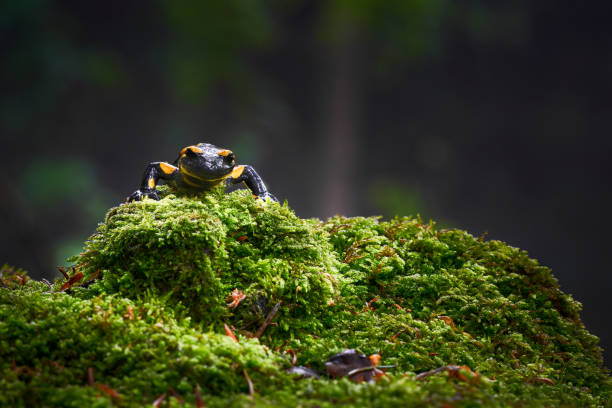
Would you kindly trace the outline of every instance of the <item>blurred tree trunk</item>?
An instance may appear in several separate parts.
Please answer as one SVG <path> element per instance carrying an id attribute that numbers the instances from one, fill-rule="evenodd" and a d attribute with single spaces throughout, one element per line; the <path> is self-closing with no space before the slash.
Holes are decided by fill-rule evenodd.
<path id="1" fill-rule="evenodd" d="M 359 146 L 356 115 L 360 103 L 359 82 L 359 60 L 358 33 L 354 25 L 347 25 L 337 34 L 337 38 L 330 43 L 327 50 L 329 56 L 326 60 L 329 65 L 326 70 L 329 76 L 325 79 L 325 83 L 330 86 L 323 90 L 327 103 L 323 104 L 325 114 L 322 144 L 322 150 L 321 179 L 320 186 L 323 199 L 319 204 L 318 214 L 324 217 L 337 214 L 348 215 L 353 215 L 355 195 L 354 187 L 356 183 L 355 176 L 359 173 L 356 169 Z"/>

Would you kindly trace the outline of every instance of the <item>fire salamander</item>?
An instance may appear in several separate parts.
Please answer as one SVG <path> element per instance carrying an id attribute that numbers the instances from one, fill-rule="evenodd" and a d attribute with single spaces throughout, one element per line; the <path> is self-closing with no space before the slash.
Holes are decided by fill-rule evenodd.
<path id="1" fill-rule="evenodd" d="M 269 193 L 263 181 L 256 171 L 249 165 L 236 165 L 236 156 L 231 150 L 222 149 L 208 143 L 200 143 L 183 148 L 173 164 L 165 162 L 152 162 L 146 168 L 140 188 L 127 197 L 127 202 L 136 201 L 146 197 L 159 200 L 156 187 L 160 179 L 175 189 L 186 191 L 206 191 L 224 181 L 229 184 L 243 183 L 249 188 L 256 198 L 267 199 L 278 201 L 275 196 Z"/>

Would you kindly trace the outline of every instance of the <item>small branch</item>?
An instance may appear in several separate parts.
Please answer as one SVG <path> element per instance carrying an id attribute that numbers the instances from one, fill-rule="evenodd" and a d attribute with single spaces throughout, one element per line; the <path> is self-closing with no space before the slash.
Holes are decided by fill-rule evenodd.
<path id="1" fill-rule="evenodd" d="M 88 382 L 89 386 L 94 387 L 95 382 L 94 378 L 94 374 L 92 366 L 87 369 L 88 373 Z"/>
<path id="2" fill-rule="evenodd" d="M 252 381 L 249 376 L 246 370 L 247 369 L 243 369 L 243 373 L 247 381 L 249 389 L 249 394 L 252 399 L 254 396 L 254 387 Z"/>
<path id="3" fill-rule="evenodd" d="M 430 371 L 418 374 L 415 378 L 416 380 L 420 380 L 429 376 L 432 375 L 445 371 L 457 371 L 461 368 L 460 367 L 455 365 L 448 365 L 446 366 L 440 367 Z"/>
<path id="4" fill-rule="evenodd" d="M 69 280 L 70 278 L 69 274 L 66 272 L 65 268 L 61 266 L 57 266 L 57 268 L 62 274 L 66 280 Z"/>
<path id="5" fill-rule="evenodd" d="M 363 367 L 357 368 L 352 370 L 347 373 L 347 377 L 351 377 L 356 374 L 362 372 L 371 371 L 376 369 L 377 368 L 373 366 L 369 366 L 367 367 Z"/>
<path id="6" fill-rule="evenodd" d="M 52 292 L 52 283 L 46 279 L 44 278 L 41 279 L 41 280 L 44 284 L 48 286 L 50 292 L 51 290 Z M 0 281 L 1 283 L 1 279 Z"/>
<path id="7" fill-rule="evenodd" d="M 237 343 L 239 342 L 237 338 L 236 338 L 234 334 L 228 325 L 224 323 L 224 327 L 226 335 L 231 338 Z"/>
<path id="8" fill-rule="evenodd" d="M 205 408 L 206 405 L 199 390 L 199 386 L 197 384 L 194 388 L 194 392 L 196 405 L 197 408 Z"/>
<path id="9" fill-rule="evenodd" d="M 397 366 L 395 365 L 386 365 L 384 366 L 373 366 L 363 367 L 357 368 L 352 370 L 347 373 L 347 377 L 351 377 L 356 374 L 361 372 L 372 371 L 383 368 L 387 369 L 388 368 L 394 368 Z"/>
<path id="10" fill-rule="evenodd" d="M 258 329 L 254 337 L 256 338 L 260 338 L 263 334 L 267 327 L 272 321 L 272 320 L 277 312 L 282 302 L 283 301 L 279 301 L 274 307 L 268 315 L 265 320 L 261 327 Z"/>

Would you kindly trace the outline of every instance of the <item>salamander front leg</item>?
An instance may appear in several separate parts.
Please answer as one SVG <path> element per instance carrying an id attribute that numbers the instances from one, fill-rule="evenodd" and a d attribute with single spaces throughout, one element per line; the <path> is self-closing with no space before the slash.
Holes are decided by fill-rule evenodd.
<path id="1" fill-rule="evenodd" d="M 245 184 L 257 198 L 265 199 L 269 199 L 273 201 L 278 202 L 277 198 L 268 191 L 263 181 L 253 167 L 249 165 L 240 165 L 236 166 L 228 178 L 228 183 L 235 184 L 244 182 Z"/>
<path id="2" fill-rule="evenodd" d="M 178 168 L 166 162 L 154 162 L 149 164 L 145 170 L 140 188 L 130 195 L 125 202 L 138 201 L 145 197 L 148 197 L 157 200 L 159 200 L 156 188 L 159 179 L 166 180 L 173 180 L 178 174 Z"/>

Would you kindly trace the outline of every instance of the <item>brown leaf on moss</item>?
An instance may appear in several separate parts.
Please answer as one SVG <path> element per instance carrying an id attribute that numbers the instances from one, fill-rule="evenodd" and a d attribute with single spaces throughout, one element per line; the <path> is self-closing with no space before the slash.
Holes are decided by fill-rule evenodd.
<path id="1" fill-rule="evenodd" d="M 59 290 L 60 292 L 68 289 L 78 282 L 83 278 L 83 273 L 80 271 L 74 274 L 61 286 Z"/>
<path id="2" fill-rule="evenodd" d="M 240 303 L 240 302 L 246 298 L 246 295 L 240 290 L 236 288 L 230 294 L 227 298 L 226 300 L 231 301 L 231 302 L 227 304 L 227 307 L 234 308 L 236 308 Z"/>
<path id="3" fill-rule="evenodd" d="M 365 381 L 370 382 L 380 378 L 384 373 L 373 366 L 373 361 L 380 362 L 380 356 L 371 358 L 366 357 L 364 354 L 359 354 L 355 349 L 348 349 L 329 358 L 325 365 L 327 371 L 332 378 L 339 378 L 347 376 L 351 380 L 358 383 Z"/>
<path id="4" fill-rule="evenodd" d="M 446 365 L 448 366 L 443 366 L 430 371 L 424 372 L 419 374 L 414 378 L 417 380 L 421 380 L 429 376 L 437 374 L 443 372 L 447 372 L 448 376 L 451 377 L 456 378 L 462 381 L 467 382 L 473 379 L 480 379 L 480 374 L 471 370 L 468 366 Z"/>
<path id="5" fill-rule="evenodd" d="M 238 339 L 235 336 L 233 332 L 228 325 L 224 323 L 224 327 L 226 335 L 231 338 L 237 343 L 238 343 Z"/>
<path id="6" fill-rule="evenodd" d="M 457 330 L 455 325 L 451 317 L 442 315 L 443 316 L 437 316 L 437 318 L 443 321 L 450 326 L 455 330 Z"/>
<path id="7" fill-rule="evenodd" d="M 96 383 L 98 389 L 103 392 L 110 397 L 114 399 L 121 399 L 120 395 L 117 391 L 112 388 L 101 383 Z"/>
<path id="8" fill-rule="evenodd" d="M 123 316 L 123 317 L 129 320 L 134 320 L 134 311 L 133 313 L 134 308 L 133 306 L 129 306 L 127 307 L 127 311 Z"/>
<path id="9" fill-rule="evenodd" d="M 380 363 L 381 358 L 380 354 L 373 354 L 369 356 L 372 366 L 377 367 Z"/>
<path id="10" fill-rule="evenodd" d="M 554 381 L 546 377 L 533 377 L 535 378 L 531 378 L 526 381 L 528 383 L 543 383 L 551 385 L 554 385 Z"/>

